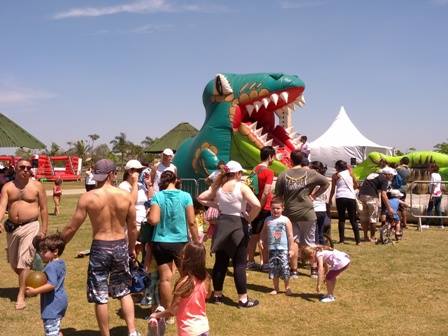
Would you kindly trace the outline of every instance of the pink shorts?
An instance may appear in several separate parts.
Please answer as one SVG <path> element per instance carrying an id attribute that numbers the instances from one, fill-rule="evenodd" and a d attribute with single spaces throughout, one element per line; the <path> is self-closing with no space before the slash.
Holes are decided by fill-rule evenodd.
<path id="1" fill-rule="evenodd" d="M 7 233 L 7 257 L 8 261 L 13 268 L 20 269 L 30 269 L 36 252 L 32 242 L 34 238 L 39 232 L 39 223 L 37 220 L 18 227 L 11 233 Z"/>
<path id="2" fill-rule="evenodd" d="M 336 279 L 337 276 L 344 271 L 349 267 L 350 263 L 348 264 L 342 268 L 338 270 L 331 270 L 327 273 L 326 278 L 327 282 L 329 279 L 330 281 Z"/>

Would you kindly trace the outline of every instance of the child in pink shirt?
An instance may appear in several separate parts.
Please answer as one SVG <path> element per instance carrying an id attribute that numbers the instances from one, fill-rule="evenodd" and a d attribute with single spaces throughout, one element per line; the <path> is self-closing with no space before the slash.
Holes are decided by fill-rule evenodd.
<path id="1" fill-rule="evenodd" d="M 176 282 L 173 293 L 173 300 L 171 306 L 164 311 L 151 314 L 150 318 L 149 327 L 152 328 L 157 327 L 157 320 L 172 316 L 176 316 L 177 328 L 177 335 L 182 336 L 209 336 L 209 326 L 208 319 L 206 315 L 206 301 L 209 297 L 211 293 L 210 282 L 210 277 L 207 272 L 205 267 L 206 255 L 206 250 L 203 244 L 193 243 L 187 243 L 182 251 L 181 260 L 179 271 L 181 275 L 180 279 Z"/>
<path id="2" fill-rule="evenodd" d="M 335 301 L 334 291 L 336 283 L 336 277 L 350 266 L 350 257 L 344 252 L 325 246 L 317 246 L 314 248 L 310 248 L 313 259 L 315 259 L 318 265 L 318 276 L 316 290 L 320 292 L 321 285 L 325 280 L 327 288 L 327 295 L 323 296 L 320 301 L 326 303 Z"/>

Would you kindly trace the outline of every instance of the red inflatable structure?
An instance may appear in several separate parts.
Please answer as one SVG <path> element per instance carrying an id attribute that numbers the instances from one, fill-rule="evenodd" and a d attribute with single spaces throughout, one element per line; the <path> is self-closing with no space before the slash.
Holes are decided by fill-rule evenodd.
<path id="1" fill-rule="evenodd" d="M 81 179 L 82 159 L 76 156 L 61 155 L 60 156 L 34 155 L 31 160 L 34 177 L 39 180 L 53 181 L 60 177 L 64 181 L 77 181 Z M 21 157 L 16 156 L 5 155 L 0 155 L 0 162 L 5 166 L 15 166 Z"/>

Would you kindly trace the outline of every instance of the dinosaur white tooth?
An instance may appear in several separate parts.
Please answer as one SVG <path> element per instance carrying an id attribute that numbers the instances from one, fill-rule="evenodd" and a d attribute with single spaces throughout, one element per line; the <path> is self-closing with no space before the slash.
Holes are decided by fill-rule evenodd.
<path id="1" fill-rule="evenodd" d="M 276 106 L 279 98 L 278 94 L 274 93 L 270 96 L 271 101 L 274 103 L 275 107 Z"/>
<path id="2" fill-rule="evenodd" d="M 285 128 L 285 130 L 289 135 L 292 131 L 293 133 L 293 127 L 287 127 L 289 128 Z"/>
<path id="3" fill-rule="evenodd" d="M 253 104 L 255 108 L 256 112 L 258 112 L 262 104 L 260 101 L 254 101 Z"/>
<path id="4" fill-rule="evenodd" d="M 304 104 L 306 104 L 305 98 L 303 94 L 301 95 L 300 95 L 298 99 L 300 99 L 298 100 Z"/>
<path id="5" fill-rule="evenodd" d="M 288 134 L 290 138 L 295 138 L 297 134 L 298 133 L 294 131 L 294 132 Z"/>
<path id="6" fill-rule="evenodd" d="M 305 104 L 301 101 L 296 101 L 295 104 L 296 105 L 301 108 L 303 108 Z"/>
<path id="7" fill-rule="evenodd" d="M 255 136 L 256 134 L 259 138 L 261 136 L 263 129 L 264 128 L 260 128 L 254 131 Z"/>
<path id="8" fill-rule="evenodd" d="M 273 112 L 280 118 L 282 117 L 284 112 L 280 109 Z"/>
<path id="9" fill-rule="evenodd" d="M 288 92 L 285 91 L 280 94 L 280 98 L 286 103 L 288 103 Z"/>
<path id="10" fill-rule="evenodd" d="M 266 141 L 264 145 L 267 146 L 272 146 L 273 140 L 274 139 L 269 139 L 271 140 Z"/>
<path id="11" fill-rule="evenodd" d="M 292 113 L 294 109 L 292 107 L 288 106 L 286 106 L 286 112 L 288 113 Z"/>
<path id="12" fill-rule="evenodd" d="M 246 105 L 246 110 L 249 115 L 250 117 L 254 109 L 254 106 L 249 104 L 250 105 Z"/>
<path id="13" fill-rule="evenodd" d="M 274 150 L 277 151 L 278 151 L 279 147 L 279 145 L 275 145 L 277 146 L 273 146 Z"/>
<path id="14" fill-rule="evenodd" d="M 257 121 L 255 121 L 255 122 L 249 125 L 249 128 L 253 131 L 255 131 L 257 126 Z"/>
<path id="15" fill-rule="evenodd" d="M 259 138 L 263 143 L 266 142 L 268 134 L 266 133 L 264 134 L 260 137 Z"/>
<path id="16" fill-rule="evenodd" d="M 263 106 L 266 108 L 268 107 L 270 100 L 267 98 L 263 98 L 262 101 Z"/>

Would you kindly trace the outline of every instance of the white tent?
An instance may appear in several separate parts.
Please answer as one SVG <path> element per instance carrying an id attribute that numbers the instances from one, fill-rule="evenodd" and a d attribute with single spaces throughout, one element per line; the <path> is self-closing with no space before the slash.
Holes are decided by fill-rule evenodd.
<path id="1" fill-rule="evenodd" d="M 393 152 L 391 147 L 379 145 L 368 139 L 357 129 L 348 116 L 342 105 L 337 116 L 326 132 L 310 144 L 311 151 L 310 155 L 311 159 L 320 161 L 327 165 L 328 169 L 327 174 L 334 174 L 334 165 L 337 160 L 343 160 L 350 164 L 355 158 L 357 165 L 365 160 L 369 153 L 375 151 L 390 155 Z"/>

